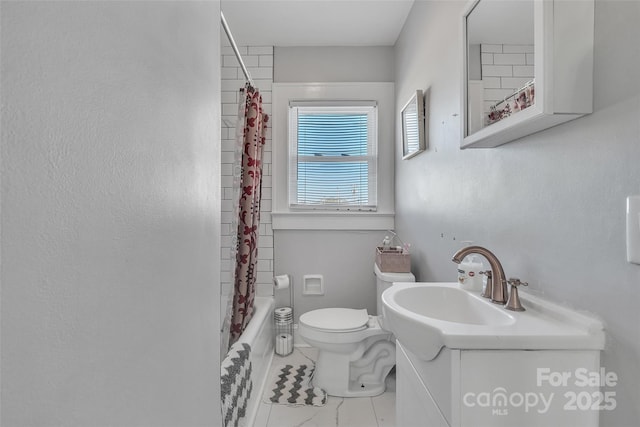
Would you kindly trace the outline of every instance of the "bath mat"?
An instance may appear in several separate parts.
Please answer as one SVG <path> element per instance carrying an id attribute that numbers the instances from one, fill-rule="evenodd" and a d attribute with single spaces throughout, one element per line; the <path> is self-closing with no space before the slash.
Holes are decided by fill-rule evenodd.
<path id="1" fill-rule="evenodd" d="M 312 387 L 310 383 L 313 375 L 314 365 L 286 365 L 278 370 L 272 386 L 268 389 L 265 398 L 266 403 L 272 403 L 288 405 L 301 405 L 324 406 L 327 400 L 327 395 L 325 391 L 318 387 Z"/>

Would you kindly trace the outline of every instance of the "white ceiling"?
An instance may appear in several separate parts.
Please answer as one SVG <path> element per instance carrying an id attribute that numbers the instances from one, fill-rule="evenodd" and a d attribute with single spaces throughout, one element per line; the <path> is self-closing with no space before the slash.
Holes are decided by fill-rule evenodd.
<path id="1" fill-rule="evenodd" d="M 391 46 L 395 43 L 413 4 L 414 0 L 222 0 L 221 7 L 235 40 L 238 45 L 309 46 Z"/>

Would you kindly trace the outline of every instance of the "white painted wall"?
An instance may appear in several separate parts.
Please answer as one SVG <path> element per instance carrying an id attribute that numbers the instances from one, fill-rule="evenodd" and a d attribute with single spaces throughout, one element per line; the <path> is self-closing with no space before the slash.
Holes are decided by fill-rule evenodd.
<path id="1" fill-rule="evenodd" d="M 451 45 L 461 46 L 459 17 L 466 2 L 435 2 L 417 1 L 396 46 L 396 106 L 398 110 L 405 99 L 416 89 L 430 90 L 429 151 L 408 161 L 396 160 L 396 228 L 401 235 L 410 236 L 413 252 L 413 270 L 421 281 L 455 280 L 456 270 L 450 258 L 466 239 L 492 249 L 501 260 L 507 274 L 530 282 L 529 290 L 551 299 L 601 316 L 607 327 L 607 347 L 603 354 L 603 365 L 620 377 L 616 391 L 617 409 L 601 414 L 601 426 L 626 427 L 640 425 L 640 331 L 640 266 L 628 264 L 625 259 L 625 197 L 640 193 L 640 60 L 639 37 L 640 2 L 596 1 L 595 20 L 594 114 L 494 149 L 459 150 L 460 74 L 460 54 Z"/>
<path id="2" fill-rule="evenodd" d="M 220 174 L 220 95 L 219 2 L 2 2 L 2 307 L 2 426 L 191 426 L 220 425 L 219 388 Z"/>
<path id="3" fill-rule="evenodd" d="M 274 82 L 392 82 L 394 78 L 394 52 L 392 46 L 342 47 L 306 47 L 275 47 L 274 54 Z"/>
<path id="4" fill-rule="evenodd" d="M 376 311 L 376 285 L 374 273 L 375 247 L 380 244 L 386 233 L 382 231 L 343 231 L 321 230 L 274 230 L 275 236 L 276 274 L 290 274 L 293 281 L 296 323 L 300 315 L 314 309 L 333 307 L 342 307 L 366 309 L 373 315 Z M 307 274 L 323 274 L 325 295 L 302 295 L 303 276 Z M 289 295 L 287 291 L 276 292 L 276 304 L 284 306 L 288 305 Z"/>
<path id="5" fill-rule="evenodd" d="M 295 317 L 313 309 L 331 307 L 367 308 L 373 313 L 375 309 L 376 290 L 373 269 L 375 246 L 381 242 L 386 233 L 380 230 L 374 231 L 274 230 L 274 274 L 291 274 L 295 293 Z M 303 82 L 393 82 L 393 47 L 275 47 L 274 52 L 274 83 Z M 324 278 L 325 296 L 302 296 L 302 278 L 303 274 L 322 274 Z M 277 305 L 288 305 L 289 294 L 285 291 L 276 295 Z"/>

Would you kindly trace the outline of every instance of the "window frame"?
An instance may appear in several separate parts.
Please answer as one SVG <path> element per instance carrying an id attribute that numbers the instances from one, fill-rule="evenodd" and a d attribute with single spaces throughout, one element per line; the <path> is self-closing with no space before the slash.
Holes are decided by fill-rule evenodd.
<path id="1" fill-rule="evenodd" d="M 272 147 L 265 147 L 265 155 L 267 159 L 264 179 L 267 184 L 272 181 L 272 191 L 263 202 L 264 221 L 271 221 L 273 230 L 341 230 L 348 231 L 387 230 L 395 228 L 394 181 L 395 159 L 401 155 L 396 125 L 399 121 L 399 108 L 396 104 L 394 82 L 283 82 L 272 84 Z M 289 207 L 289 189 L 288 178 L 289 158 L 288 135 L 288 112 L 289 102 L 297 101 L 373 100 L 377 101 L 378 117 L 377 212 L 361 211 L 312 210 L 298 211 Z M 271 153 L 271 165 L 268 161 Z"/>
<path id="2" fill-rule="evenodd" d="M 377 211 L 378 203 L 377 193 L 378 183 L 378 110 L 376 101 L 348 100 L 335 101 L 327 100 L 317 100 L 313 101 L 290 101 L 288 111 L 288 151 L 289 155 L 288 180 L 289 196 L 288 200 L 290 209 L 298 212 L 313 211 L 342 211 L 373 212 Z M 301 113 L 308 114 L 367 114 L 367 155 L 351 156 L 301 156 L 298 151 L 298 118 Z M 367 204 L 353 204 L 331 203 L 318 204 L 300 203 L 299 199 L 298 178 L 298 168 L 303 159 L 310 163 L 325 163 L 366 162 L 368 166 L 367 171 Z"/>

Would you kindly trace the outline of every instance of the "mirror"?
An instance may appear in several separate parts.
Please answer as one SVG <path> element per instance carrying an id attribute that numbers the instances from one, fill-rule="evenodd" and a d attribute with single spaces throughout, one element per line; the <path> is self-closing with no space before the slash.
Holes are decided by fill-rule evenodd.
<path id="1" fill-rule="evenodd" d="M 471 0 L 462 14 L 461 26 L 462 30 L 461 133 L 461 148 L 475 148 L 496 147 L 534 133 L 580 117 L 593 111 L 594 0 L 567 1 L 563 0 L 515 0 L 509 1 Z"/>
<path id="2" fill-rule="evenodd" d="M 467 98 L 466 103 L 467 113 L 466 136 L 473 134 L 485 127 L 490 126 L 535 104 L 534 39 L 534 0 L 504 1 L 495 1 L 483 0 L 476 2 L 466 18 Z"/>
<path id="3" fill-rule="evenodd" d="M 417 90 L 401 111 L 403 151 L 403 159 L 407 159 L 411 158 L 425 150 L 425 134 L 424 130 L 425 120 L 425 112 L 423 92 L 421 90 Z"/>

